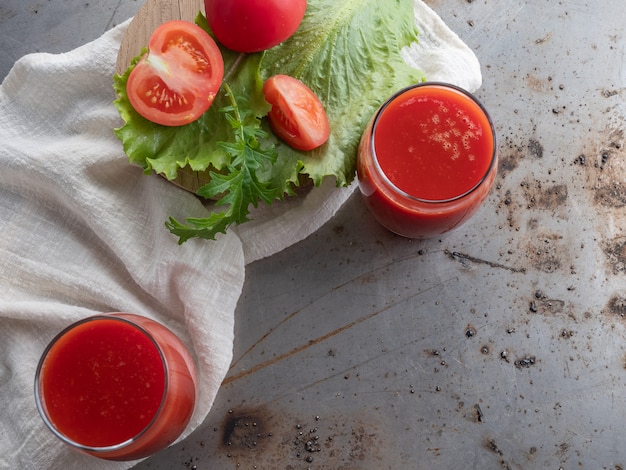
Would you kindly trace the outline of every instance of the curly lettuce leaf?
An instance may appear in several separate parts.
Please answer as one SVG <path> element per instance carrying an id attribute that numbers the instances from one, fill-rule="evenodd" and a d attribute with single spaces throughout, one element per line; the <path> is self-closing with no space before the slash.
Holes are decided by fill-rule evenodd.
<path id="1" fill-rule="evenodd" d="M 352 181 L 355 172 L 356 152 L 362 132 L 372 115 L 384 100 L 403 87 L 425 80 L 423 73 L 407 65 L 399 54 L 402 48 L 417 41 L 418 33 L 414 20 L 413 0 L 317 0 L 308 2 L 306 15 L 297 32 L 285 42 L 267 51 L 262 64 L 263 79 L 278 73 L 290 75 L 303 81 L 318 95 L 324 104 L 330 121 L 331 135 L 328 144 L 311 152 L 298 152 L 284 146 L 279 149 L 279 160 L 273 169 L 277 184 L 294 169 L 309 175 L 318 186 L 327 175 L 336 177 L 338 185 L 347 185 Z"/>

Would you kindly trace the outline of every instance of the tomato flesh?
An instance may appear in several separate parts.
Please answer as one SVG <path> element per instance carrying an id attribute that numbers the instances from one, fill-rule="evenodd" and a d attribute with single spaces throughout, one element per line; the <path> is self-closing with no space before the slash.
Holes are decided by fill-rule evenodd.
<path id="1" fill-rule="evenodd" d="M 180 126 L 197 120 L 211 105 L 221 85 L 224 72 L 224 65 L 220 50 L 215 42 L 206 31 L 194 24 L 186 21 L 174 20 L 162 24 L 153 33 L 148 44 L 148 52 L 136 65 L 130 74 L 127 83 L 127 94 L 132 107 L 146 119 L 165 126 Z"/>
<path id="2" fill-rule="evenodd" d="M 271 48 L 287 39 L 296 32 L 304 16 L 306 9 L 306 0 L 205 0 L 205 10 L 207 19 L 211 29 L 220 43 L 232 50 L 246 53 L 257 52 Z"/>
<path id="3" fill-rule="evenodd" d="M 269 123 L 275 134 L 293 148 L 306 151 L 314 149 L 322 145 L 328 140 L 330 133 L 330 126 L 323 104 L 310 88 L 301 81 L 286 75 L 275 75 L 264 82 L 263 91 L 266 101 L 272 106 L 268 116 Z"/>

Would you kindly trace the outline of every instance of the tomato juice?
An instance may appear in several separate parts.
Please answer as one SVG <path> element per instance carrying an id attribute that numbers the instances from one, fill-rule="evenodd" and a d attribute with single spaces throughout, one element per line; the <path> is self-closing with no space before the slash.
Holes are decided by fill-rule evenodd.
<path id="1" fill-rule="evenodd" d="M 55 435 L 71 447 L 82 452 L 109 460 L 131 460 L 148 456 L 172 443 L 186 427 L 194 409 L 196 394 L 196 372 L 191 356 L 176 336 L 161 324 L 147 318 L 130 314 L 110 314 L 91 317 L 78 322 L 65 329 L 52 341 L 44 353 L 37 369 L 35 393 L 38 407 L 45 422 Z"/>
<path id="2" fill-rule="evenodd" d="M 366 129 L 361 140 L 357 162 L 357 170 L 360 190 L 367 205 L 380 223 L 393 232 L 411 238 L 424 238 L 440 235 L 460 225 L 473 215 L 485 199 L 494 181 L 497 168 L 496 138 L 492 123 L 485 109 L 473 96 L 456 86 L 440 83 L 423 83 L 406 88 L 389 99 L 378 111 Z"/>

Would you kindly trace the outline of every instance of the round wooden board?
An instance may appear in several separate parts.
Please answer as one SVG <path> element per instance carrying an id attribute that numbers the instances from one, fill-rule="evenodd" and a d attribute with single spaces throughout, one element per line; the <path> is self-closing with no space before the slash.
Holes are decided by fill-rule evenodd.
<path id="1" fill-rule="evenodd" d="M 116 65 L 116 72 L 120 75 L 124 73 L 129 66 L 132 59 L 140 54 L 142 49 L 147 46 L 152 32 L 161 24 L 168 21 L 178 19 L 194 22 L 199 11 L 204 12 L 204 0 L 147 0 L 131 21 L 122 39 L 118 53 Z M 186 167 L 178 170 L 178 177 L 170 182 L 195 194 L 197 189 L 209 181 L 208 173 L 197 172 Z"/>

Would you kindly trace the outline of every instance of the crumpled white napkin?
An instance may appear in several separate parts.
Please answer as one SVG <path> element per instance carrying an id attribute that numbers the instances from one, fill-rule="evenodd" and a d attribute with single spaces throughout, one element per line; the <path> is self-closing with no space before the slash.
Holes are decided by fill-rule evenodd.
<path id="1" fill-rule="evenodd" d="M 70 323 L 96 313 L 122 311 L 137 313 L 156 319 L 174 330 L 192 350 L 199 368 L 199 400 L 186 436 L 205 419 L 232 359 L 234 313 L 245 278 L 245 264 L 277 252 L 305 238 L 330 219 L 352 193 L 355 186 L 338 188 L 330 181 L 301 198 L 257 210 L 254 221 L 242 225 L 216 241 L 191 240 L 181 246 L 162 224 L 169 217 L 204 216 L 207 212 L 198 199 L 158 177 L 146 177 L 139 168 L 129 165 L 121 146 L 111 131 L 122 123 L 114 107 L 112 81 L 118 47 L 128 21 L 90 43 L 65 54 L 31 54 L 19 60 L 0 87 L 0 392 L 0 468 L 122 469 L 131 466 L 131 462 L 108 462 L 71 452 L 52 436 L 38 415 L 33 398 L 33 380 L 39 356 L 52 337 Z M 406 57 L 433 78 L 455 83 L 473 91 L 482 84 L 478 59 L 425 3 L 416 0 L 415 10 L 423 41 L 406 51 Z"/>

